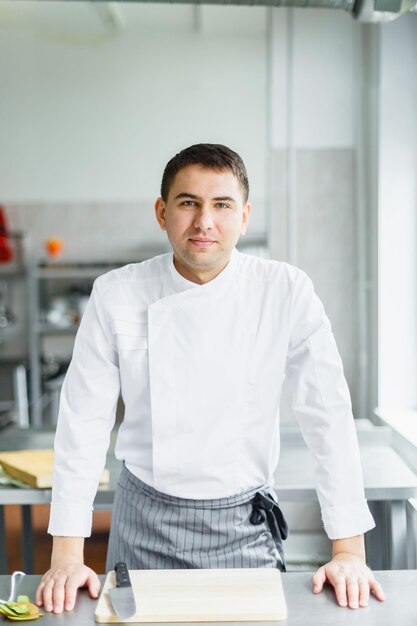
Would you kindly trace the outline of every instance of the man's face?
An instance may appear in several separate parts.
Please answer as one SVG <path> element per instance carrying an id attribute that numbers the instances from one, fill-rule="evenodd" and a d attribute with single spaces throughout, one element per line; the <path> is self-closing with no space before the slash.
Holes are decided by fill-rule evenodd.
<path id="1" fill-rule="evenodd" d="M 232 172 L 209 169 L 199 165 L 192 165 L 181 169 L 175 177 L 166 202 L 159 197 L 155 204 L 156 216 L 161 229 L 166 231 L 174 252 L 174 260 L 176 268 L 183 276 L 198 283 L 208 282 L 223 270 L 229 261 L 231 253 L 241 234 L 246 231 L 251 207 L 249 203 L 244 202 L 243 190 L 238 180 Z"/>

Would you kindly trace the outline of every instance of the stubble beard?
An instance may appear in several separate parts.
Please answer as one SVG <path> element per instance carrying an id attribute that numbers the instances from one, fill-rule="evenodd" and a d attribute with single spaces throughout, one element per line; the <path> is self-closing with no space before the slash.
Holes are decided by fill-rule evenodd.
<path id="1" fill-rule="evenodd" d="M 214 254 L 208 254 L 204 251 L 198 251 L 192 252 L 184 248 L 181 248 L 181 252 L 180 259 L 190 267 L 200 270 L 211 270 L 216 269 L 220 266 L 225 266 L 229 262 L 231 254 L 227 254 L 227 252 L 217 244 L 213 244 L 219 248 Z"/>

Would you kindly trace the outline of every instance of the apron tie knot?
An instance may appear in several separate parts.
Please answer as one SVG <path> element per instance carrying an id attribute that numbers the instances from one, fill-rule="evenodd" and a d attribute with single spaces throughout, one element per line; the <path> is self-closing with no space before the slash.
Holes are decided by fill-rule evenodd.
<path id="1" fill-rule="evenodd" d="M 250 515 L 250 522 L 254 525 L 259 525 L 266 521 L 267 522 L 281 558 L 283 566 L 283 571 L 286 571 L 284 556 L 282 545 L 282 540 L 286 539 L 288 535 L 288 526 L 279 505 L 271 495 L 267 493 L 257 492 L 252 501 L 252 511 Z"/>

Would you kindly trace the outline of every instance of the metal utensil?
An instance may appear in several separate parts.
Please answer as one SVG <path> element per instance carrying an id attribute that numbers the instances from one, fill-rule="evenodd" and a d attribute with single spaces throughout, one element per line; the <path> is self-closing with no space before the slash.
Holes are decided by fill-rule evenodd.
<path id="1" fill-rule="evenodd" d="M 135 615 L 136 611 L 136 604 L 126 563 L 122 562 L 115 563 L 114 569 L 116 577 L 116 588 L 109 590 L 109 596 L 114 610 L 121 620 L 125 620 Z"/>
<path id="2" fill-rule="evenodd" d="M 10 594 L 8 600 L 6 600 L 0 599 L 0 604 L 4 604 L 5 605 L 9 602 L 14 601 L 12 602 L 16 601 L 16 595 L 18 586 L 21 580 L 25 575 L 25 573 L 21 571 L 14 571 L 11 577 L 11 581 Z"/>

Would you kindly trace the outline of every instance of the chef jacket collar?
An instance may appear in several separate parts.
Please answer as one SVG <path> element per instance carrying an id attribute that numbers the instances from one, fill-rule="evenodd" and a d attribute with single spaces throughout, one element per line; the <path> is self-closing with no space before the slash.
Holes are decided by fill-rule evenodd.
<path id="1" fill-rule="evenodd" d="M 174 262 L 174 256 L 173 252 L 169 254 L 169 270 L 176 287 L 181 291 L 197 287 L 201 289 L 208 286 L 213 287 L 222 284 L 233 272 L 238 262 L 239 252 L 235 247 L 232 251 L 230 259 L 225 268 L 213 279 L 207 283 L 201 284 L 201 285 L 187 279 L 180 274 L 176 268 Z"/>

